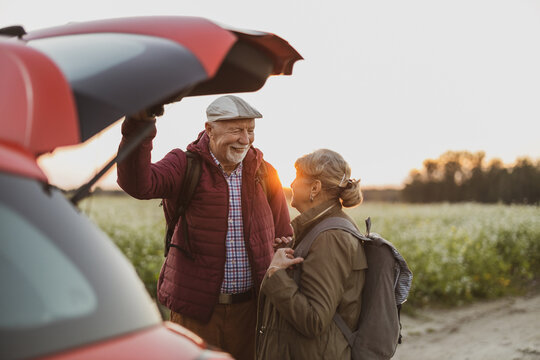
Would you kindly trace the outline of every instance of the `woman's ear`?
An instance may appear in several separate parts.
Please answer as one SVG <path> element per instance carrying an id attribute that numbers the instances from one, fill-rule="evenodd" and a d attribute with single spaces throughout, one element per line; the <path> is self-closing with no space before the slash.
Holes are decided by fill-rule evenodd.
<path id="1" fill-rule="evenodd" d="M 320 180 L 316 180 L 312 183 L 311 188 L 311 193 L 315 196 L 319 195 L 321 193 L 322 189 L 322 184 Z"/>

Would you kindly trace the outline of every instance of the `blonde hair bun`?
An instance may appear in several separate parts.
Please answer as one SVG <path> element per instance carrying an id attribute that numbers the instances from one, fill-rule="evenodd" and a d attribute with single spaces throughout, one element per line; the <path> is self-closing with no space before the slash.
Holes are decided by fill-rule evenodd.
<path id="1" fill-rule="evenodd" d="M 304 155 L 295 161 L 295 167 L 299 172 L 320 181 L 325 192 L 330 198 L 339 199 L 344 207 L 353 207 L 362 203 L 363 198 L 360 186 L 360 180 L 350 179 L 351 170 L 349 165 L 339 153 L 328 149 L 319 149 L 311 153 Z"/>

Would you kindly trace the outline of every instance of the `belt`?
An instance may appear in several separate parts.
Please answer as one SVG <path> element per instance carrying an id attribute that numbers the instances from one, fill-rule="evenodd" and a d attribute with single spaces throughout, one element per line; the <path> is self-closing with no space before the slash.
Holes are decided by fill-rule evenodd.
<path id="1" fill-rule="evenodd" d="M 218 302 L 220 304 L 231 304 L 244 302 L 252 299 L 253 297 L 253 290 L 249 290 L 249 291 L 241 293 L 231 294 L 220 293 L 219 295 Z"/>

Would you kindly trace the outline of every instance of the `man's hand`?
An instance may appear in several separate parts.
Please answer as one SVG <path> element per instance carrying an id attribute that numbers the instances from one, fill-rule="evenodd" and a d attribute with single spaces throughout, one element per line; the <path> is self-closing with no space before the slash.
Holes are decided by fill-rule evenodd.
<path id="1" fill-rule="evenodd" d="M 129 118 L 136 120 L 145 121 L 154 121 L 157 116 L 159 116 L 163 115 L 164 111 L 164 109 L 163 105 L 157 105 L 148 108 L 137 113 L 129 116 Z"/>
<path id="2" fill-rule="evenodd" d="M 282 237 L 280 238 L 275 238 L 272 245 L 275 251 L 280 248 L 283 248 L 288 247 L 292 240 L 292 237 Z"/>
<path id="3" fill-rule="evenodd" d="M 274 272 L 281 269 L 285 269 L 291 267 L 304 261 L 304 259 L 300 257 L 294 257 L 294 250 L 290 248 L 281 248 L 276 251 L 267 272 L 270 278 Z"/>

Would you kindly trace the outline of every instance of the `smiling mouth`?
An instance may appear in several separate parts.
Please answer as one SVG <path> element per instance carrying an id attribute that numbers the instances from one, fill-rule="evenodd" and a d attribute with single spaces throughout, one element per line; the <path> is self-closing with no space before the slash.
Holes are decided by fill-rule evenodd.
<path id="1" fill-rule="evenodd" d="M 237 152 L 243 152 L 249 149 L 247 148 L 249 147 L 231 147 L 232 149 L 233 150 Z"/>

